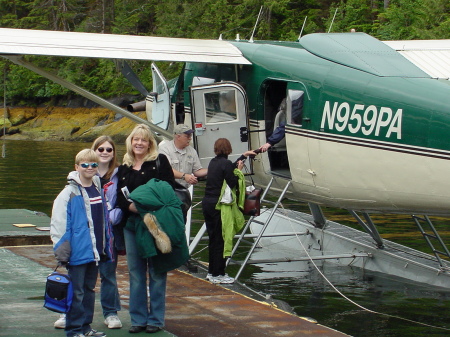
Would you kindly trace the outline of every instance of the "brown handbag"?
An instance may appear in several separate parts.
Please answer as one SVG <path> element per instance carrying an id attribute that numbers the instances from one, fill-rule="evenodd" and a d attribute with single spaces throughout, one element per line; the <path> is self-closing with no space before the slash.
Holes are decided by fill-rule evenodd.
<path id="1" fill-rule="evenodd" d="M 260 214 L 260 200 L 263 189 L 261 188 L 256 188 L 251 192 L 246 191 L 245 194 L 245 199 L 243 213 L 245 215 L 255 216 L 259 216 Z"/>

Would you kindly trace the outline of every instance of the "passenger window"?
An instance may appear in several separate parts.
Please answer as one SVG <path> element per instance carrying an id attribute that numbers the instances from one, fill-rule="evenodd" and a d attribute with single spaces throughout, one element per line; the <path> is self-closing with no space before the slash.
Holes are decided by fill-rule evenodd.
<path id="1" fill-rule="evenodd" d="M 294 90 L 288 90 L 289 99 L 288 110 L 288 123 L 292 124 L 301 125 L 302 125 L 303 117 L 303 103 L 304 91 Z"/>
<path id="2" fill-rule="evenodd" d="M 207 124 L 214 123 L 227 122 L 237 120 L 236 98 L 236 94 L 234 90 L 221 90 L 223 91 L 205 93 L 204 97 L 206 116 L 205 120 Z"/>

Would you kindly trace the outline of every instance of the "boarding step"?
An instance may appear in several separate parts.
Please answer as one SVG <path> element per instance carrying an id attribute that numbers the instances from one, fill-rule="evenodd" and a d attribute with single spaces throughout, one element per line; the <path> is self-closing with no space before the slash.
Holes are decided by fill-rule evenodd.
<path id="1" fill-rule="evenodd" d="M 277 202 L 265 199 L 264 199 L 260 201 L 262 201 L 262 202 L 272 205 L 277 205 Z"/>
<path id="2" fill-rule="evenodd" d="M 260 225 L 264 225 L 266 223 L 255 219 L 253 219 L 252 222 Z"/>
<path id="3" fill-rule="evenodd" d="M 291 181 L 289 180 L 280 194 L 276 202 L 271 201 L 266 199 L 267 192 L 270 190 L 271 186 L 274 181 L 274 177 L 272 177 L 269 183 L 266 187 L 261 197 L 261 203 L 268 203 L 273 205 L 269 215 L 264 222 L 258 220 L 256 216 L 251 216 L 246 224 L 243 229 L 237 241 L 232 250 L 231 255 L 227 261 L 227 265 L 231 263 L 231 262 L 240 264 L 241 266 L 235 277 L 236 281 L 237 280 L 245 267 L 248 263 L 254 251 L 259 245 L 261 238 L 267 236 L 277 236 L 280 234 L 283 236 L 305 235 L 309 233 L 291 233 L 266 234 L 265 231 L 272 218 L 282 201 L 287 190 L 290 185 Z M 244 238 L 248 238 L 251 234 L 247 234 L 251 223 L 256 223 L 262 226 L 261 231 L 256 236 L 253 242 L 253 244 L 250 248 L 243 262 L 239 262 L 232 259 L 241 243 L 244 242 Z"/>
<path id="4" fill-rule="evenodd" d="M 441 257 L 446 257 L 444 258 L 450 259 L 450 253 L 446 245 L 435 228 L 430 218 L 426 215 L 422 217 L 416 215 L 412 215 L 412 217 L 419 229 L 422 235 L 431 249 L 439 264 L 442 270 L 448 270 L 450 269 L 444 260 L 441 259 Z M 431 230 L 433 234 L 427 233 L 422 223 L 428 226 L 429 230 Z M 441 247 L 439 248 L 435 248 L 435 243 Z"/>

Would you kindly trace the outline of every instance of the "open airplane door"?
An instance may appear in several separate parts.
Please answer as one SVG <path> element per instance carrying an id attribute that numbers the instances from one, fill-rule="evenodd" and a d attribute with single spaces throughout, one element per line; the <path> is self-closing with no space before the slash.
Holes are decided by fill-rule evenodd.
<path id="1" fill-rule="evenodd" d="M 167 130 L 169 124 L 170 116 L 170 110 L 171 104 L 170 99 L 170 95 L 167 83 L 164 77 L 155 64 L 152 63 L 151 68 L 152 72 L 153 84 L 153 90 L 146 99 L 146 107 L 147 119 L 151 121 L 154 124 L 166 130 Z"/>
<path id="2" fill-rule="evenodd" d="M 232 82 L 221 82 L 212 84 L 199 86 L 194 86 L 190 88 L 191 100 L 191 109 L 193 121 L 195 129 L 196 147 L 203 167 L 207 167 L 211 159 L 215 157 L 214 150 L 214 144 L 217 139 L 222 138 L 226 138 L 230 141 L 233 152 L 228 157 L 231 161 L 235 161 L 241 154 L 249 149 L 248 135 L 247 102 L 247 98 L 244 90 L 239 84 Z M 243 172 L 250 172 L 251 168 L 247 166 L 248 170 Z M 249 165 L 249 161 L 245 161 L 245 165 Z"/>

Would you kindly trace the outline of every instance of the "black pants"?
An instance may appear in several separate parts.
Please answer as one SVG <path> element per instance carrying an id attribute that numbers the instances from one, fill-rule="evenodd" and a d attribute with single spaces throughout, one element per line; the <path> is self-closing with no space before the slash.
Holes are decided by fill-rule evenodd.
<path id="1" fill-rule="evenodd" d="M 203 199 L 202 204 L 202 208 L 207 230 L 209 238 L 208 249 L 209 247 L 209 263 L 208 272 L 214 276 L 223 275 L 225 274 L 225 266 L 226 260 L 223 256 L 224 248 L 224 243 L 222 233 L 222 228 L 221 215 L 220 211 L 216 210 L 215 207 L 217 203 L 217 200 L 211 199 Z"/>

